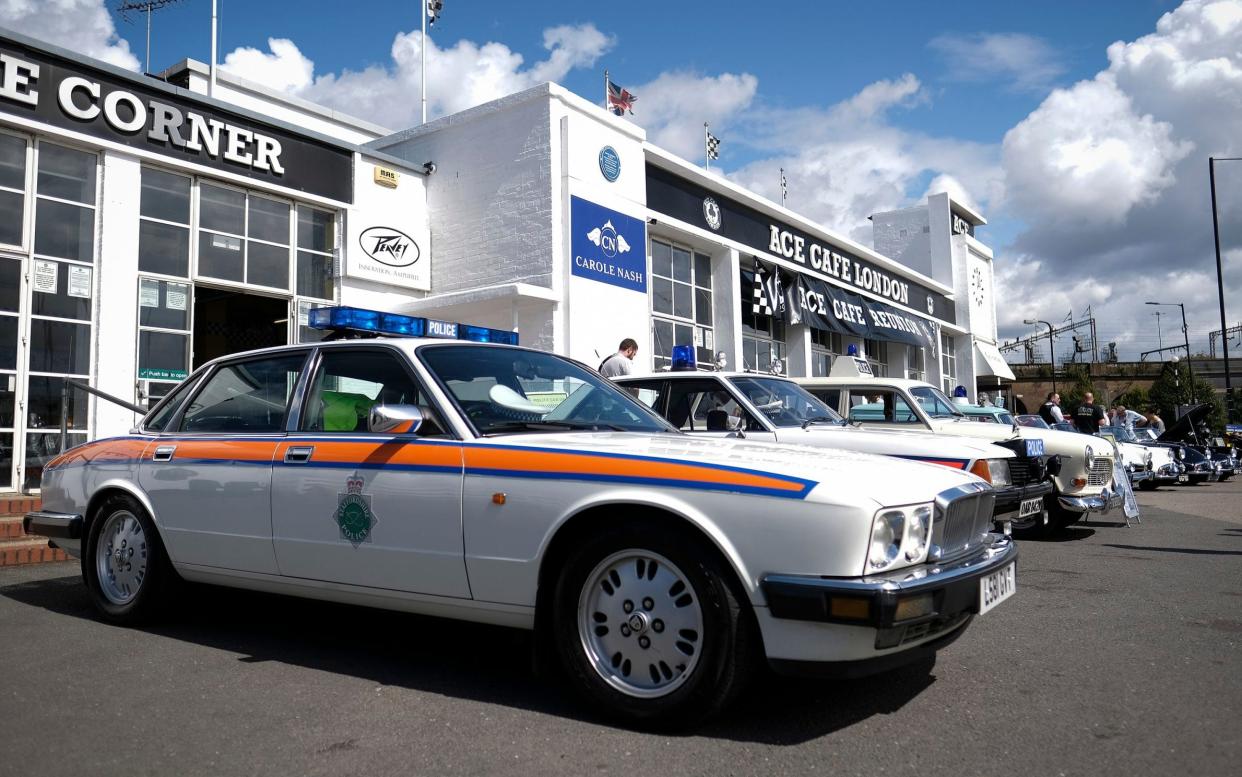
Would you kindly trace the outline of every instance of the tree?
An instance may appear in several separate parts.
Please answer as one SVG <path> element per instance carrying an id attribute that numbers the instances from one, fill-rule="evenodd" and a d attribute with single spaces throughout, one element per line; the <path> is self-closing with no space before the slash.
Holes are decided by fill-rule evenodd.
<path id="1" fill-rule="evenodd" d="M 1134 387 L 1121 394 L 1114 400 L 1115 404 L 1121 405 L 1127 408 L 1141 412 L 1146 410 L 1151 404 L 1149 393 L 1147 389 L 1140 387 Z"/>
<path id="2" fill-rule="evenodd" d="M 1069 383 L 1069 387 L 1061 392 L 1062 398 L 1061 407 L 1068 411 L 1066 415 L 1072 415 L 1075 408 L 1080 405 L 1086 393 L 1096 394 L 1088 365 L 1072 365 L 1066 364 L 1064 379 Z"/>
<path id="3" fill-rule="evenodd" d="M 1155 405 L 1159 414 L 1168 426 L 1177 419 L 1176 407 L 1191 404 L 1192 393 L 1189 372 L 1184 362 L 1171 362 L 1165 364 L 1159 376 L 1153 383 L 1148 393 L 1151 405 Z M 1195 403 L 1207 403 L 1213 406 L 1205 420 L 1211 429 L 1218 431 L 1224 429 L 1225 415 L 1224 403 L 1211 384 L 1202 378 L 1195 376 L 1193 383 L 1193 394 Z"/>

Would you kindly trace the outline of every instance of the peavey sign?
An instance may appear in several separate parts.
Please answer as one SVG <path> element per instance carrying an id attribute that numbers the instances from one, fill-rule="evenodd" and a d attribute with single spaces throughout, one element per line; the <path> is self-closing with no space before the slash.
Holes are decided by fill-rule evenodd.
<path id="1" fill-rule="evenodd" d="M 828 244 L 793 226 L 776 221 L 754 209 L 656 166 L 647 164 L 647 204 L 650 209 L 691 224 L 702 225 L 716 233 L 760 251 L 796 262 L 809 274 L 876 295 L 951 323 L 956 321 L 955 303 L 943 293 L 897 275 L 871 261 L 842 248 Z"/>
<path id="2" fill-rule="evenodd" d="M 150 151 L 345 202 L 352 201 L 352 154 L 345 149 L 265 125 L 197 101 L 190 93 L 152 80 L 123 77 L 0 38 L 0 114 L 14 115 Z"/>

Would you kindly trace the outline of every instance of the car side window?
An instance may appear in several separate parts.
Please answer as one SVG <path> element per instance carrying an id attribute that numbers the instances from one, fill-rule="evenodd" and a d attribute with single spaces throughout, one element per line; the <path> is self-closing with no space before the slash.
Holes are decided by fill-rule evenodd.
<path id="1" fill-rule="evenodd" d="M 143 425 L 144 430 L 155 432 L 164 431 L 189 391 L 193 386 L 194 381 L 187 380 L 177 387 L 163 402 L 154 413 L 148 415 L 148 419 Z"/>
<path id="2" fill-rule="evenodd" d="M 183 415 L 180 430 L 188 432 L 238 433 L 268 433 L 284 431 L 290 399 L 300 377 L 306 358 L 306 352 L 293 352 L 271 357 L 223 365 L 215 370 L 190 402 Z"/>
<path id="3" fill-rule="evenodd" d="M 820 400 L 829 407 L 835 411 L 839 411 L 841 390 L 836 389 L 805 387 L 807 391 Z"/>
<path id="4" fill-rule="evenodd" d="M 300 431 L 335 433 L 368 432 L 368 417 L 372 407 L 381 404 L 417 405 L 422 413 L 423 421 L 417 433 L 421 437 L 443 436 L 446 425 L 399 355 L 387 349 L 324 349 L 320 362 L 310 386 L 300 424 Z"/>
<path id="5" fill-rule="evenodd" d="M 849 395 L 849 421 L 902 424 L 915 424 L 920 422 L 919 417 L 900 393 L 892 389 L 874 388 L 851 388 Z"/>
<path id="6" fill-rule="evenodd" d="M 758 424 L 750 419 L 749 415 L 727 390 L 715 381 L 672 381 L 669 391 L 668 420 L 684 432 L 720 431 L 759 428 Z"/>
<path id="7" fill-rule="evenodd" d="M 655 381 L 629 381 L 618 385 L 655 412 L 660 413 L 662 408 L 659 401 L 662 390 L 666 387 L 667 381 L 653 380 Z"/>

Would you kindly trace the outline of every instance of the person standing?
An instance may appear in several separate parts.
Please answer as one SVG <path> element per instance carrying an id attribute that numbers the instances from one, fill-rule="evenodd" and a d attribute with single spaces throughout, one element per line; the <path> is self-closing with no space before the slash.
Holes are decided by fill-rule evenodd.
<path id="1" fill-rule="evenodd" d="M 609 378 L 631 374 L 633 370 L 632 361 L 637 352 L 638 348 L 636 341 L 630 338 L 626 338 L 619 343 L 618 351 L 605 359 L 600 365 L 598 371 L 605 377 Z"/>
<path id="2" fill-rule="evenodd" d="M 1074 412 L 1074 422 L 1079 432 L 1090 434 L 1097 434 L 1102 421 L 1106 421 L 1104 409 L 1094 403 L 1094 394 L 1088 391 L 1083 397 L 1082 401 Z"/>
<path id="3" fill-rule="evenodd" d="M 1163 420 L 1157 414 L 1155 408 L 1149 408 L 1146 414 L 1147 426 L 1153 430 L 1158 436 L 1164 433 L 1166 428 Z"/>
<path id="4" fill-rule="evenodd" d="M 1060 395 L 1056 392 L 1049 392 L 1044 403 L 1039 410 L 1039 414 L 1042 419 L 1051 426 L 1055 424 L 1064 422 L 1064 417 L 1061 408 L 1059 407 Z"/>

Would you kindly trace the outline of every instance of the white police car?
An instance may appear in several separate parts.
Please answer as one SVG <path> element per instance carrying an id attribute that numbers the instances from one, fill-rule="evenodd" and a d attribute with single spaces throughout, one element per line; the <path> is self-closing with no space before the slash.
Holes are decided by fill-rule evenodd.
<path id="1" fill-rule="evenodd" d="M 43 474 L 43 510 L 26 516 L 27 527 L 81 558 L 86 585 L 103 616 L 124 624 L 149 619 L 167 601 L 177 578 L 531 629 L 584 697 L 623 720 L 690 724 L 735 697 L 760 654 L 780 670 L 839 673 L 873 672 L 931 654 L 959 636 L 970 621 L 1015 593 L 1017 548 L 1008 538 L 990 533 L 993 489 L 973 475 L 936 466 L 800 447 L 688 437 L 593 371 L 564 357 L 511 346 L 514 334 L 344 308 L 314 311 L 313 324 L 345 331 L 414 335 L 399 339 L 349 339 L 255 351 L 219 359 L 199 369 L 149 413 L 131 434 L 77 446 L 50 463 Z M 425 338 L 432 331 L 471 337 L 476 343 Z"/>

